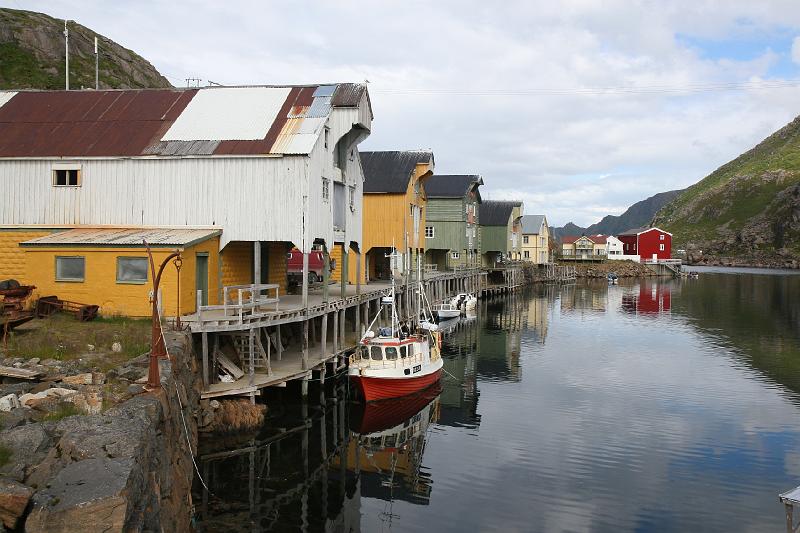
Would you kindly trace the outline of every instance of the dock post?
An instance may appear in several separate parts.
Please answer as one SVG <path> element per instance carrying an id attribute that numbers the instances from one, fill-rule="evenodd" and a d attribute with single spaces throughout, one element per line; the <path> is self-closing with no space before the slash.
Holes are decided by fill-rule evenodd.
<path id="1" fill-rule="evenodd" d="M 254 369 L 255 363 L 254 359 L 255 355 L 255 340 L 254 329 L 250 328 L 248 333 L 249 359 L 249 367 L 248 371 L 249 377 L 249 385 L 253 387 L 254 379 Z"/>
<path id="2" fill-rule="evenodd" d="M 346 318 L 345 310 L 343 307 L 340 311 L 339 329 L 340 327 L 339 333 L 341 346 L 344 350 L 346 343 L 346 330 L 345 326 Z"/>
<path id="3" fill-rule="evenodd" d="M 342 252 L 341 281 L 341 299 L 344 300 L 346 299 L 346 291 L 348 280 L 348 262 L 349 255 L 347 251 L 348 245 L 343 243 Z"/>
<path id="4" fill-rule="evenodd" d="M 323 408 L 323 416 L 324 418 L 325 394 L 325 388 L 324 388 L 326 376 L 326 363 L 323 362 L 322 366 L 320 370 L 320 403 Z M 323 424 L 323 430 L 324 428 L 324 422 Z"/>
<path id="5" fill-rule="evenodd" d="M 321 349 L 320 353 L 323 360 L 323 365 L 327 355 L 327 322 L 328 316 L 327 305 L 325 311 L 321 318 L 321 339 L 320 337 L 321 345 Z"/>
<path id="6" fill-rule="evenodd" d="M 308 396 L 309 379 L 309 375 L 305 374 L 302 379 L 301 384 L 301 394 L 304 400 L 303 404 L 305 404 L 305 400 Z M 302 417 L 304 418 L 307 416 L 305 415 Z"/>
<path id="7" fill-rule="evenodd" d="M 278 360 L 282 360 L 282 356 L 283 348 L 281 336 L 281 326 L 279 323 L 276 327 L 277 354 Z"/>
<path id="8" fill-rule="evenodd" d="M 332 313 L 333 319 L 333 350 L 335 354 L 338 354 L 340 350 L 339 346 L 338 327 L 338 311 L 334 310 Z"/>
<path id="9" fill-rule="evenodd" d="M 308 319 L 306 318 L 303 322 L 302 331 L 302 370 L 308 370 L 308 348 L 309 344 L 308 340 L 309 332 L 309 328 Z"/>
<path id="10" fill-rule="evenodd" d="M 253 284 L 259 284 L 262 282 L 261 261 L 261 241 L 256 240 L 253 244 Z M 251 297 L 255 297 L 255 295 L 251 295 Z"/>
<path id="11" fill-rule="evenodd" d="M 323 304 L 327 306 L 329 299 L 329 282 L 330 260 L 330 256 L 326 245 L 323 245 L 323 259 L 324 257 L 323 266 Z"/>
<path id="12" fill-rule="evenodd" d="M 208 353 L 208 334 L 205 330 L 201 333 L 202 343 L 202 358 L 203 370 L 202 374 L 204 387 L 208 387 L 209 383 L 209 376 Z"/>

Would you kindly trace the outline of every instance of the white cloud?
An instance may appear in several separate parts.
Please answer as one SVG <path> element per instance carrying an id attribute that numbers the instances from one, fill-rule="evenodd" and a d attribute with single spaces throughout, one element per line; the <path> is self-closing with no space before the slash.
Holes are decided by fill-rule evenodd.
<path id="1" fill-rule="evenodd" d="M 800 64 L 800 36 L 795 37 L 792 43 L 791 53 L 792 61 L 797 64 Z"/>
<path id="2" fill-rule="evenodd" d="M 615 0 L 601 3 L 582 0 L 553 3 L 505 2 L 500 4 L 462 1 L 392 3 L 370 2 L 194 2 L 191 7 L 175 2 L 112 2 L 64 0 L 27 2 L 25 7 L 76 20 L 139 52 L 178 85 L 189 76 L 230 84 L 285 83 L 369 80 L 375 119 L 372 134 L 362 147 L 372 149 L 433 148 L 439 172 L 481 173 L 485 178 L 485 195 L 518 197 L 559 225 L 571 220 L 585 226 L 600 219 L 609 207 L 620 213 L 626 206 L 658 192 L 687 186 L 745 150 L 797 115 L 800 88 L 676 93 L 672 89 L 765 79 L 781 53 L 766 49 L 754 59 L 710 58 L 683 43 L 679 35 L 721 41 L 788 30 L 800 34 L 800 4 L 793 0 L 777 0 L 764 5 L 746 0 L 700 0 L 644 3 Z M 649 86 L 650 92 L 580 93 L 583 88 Z"/>

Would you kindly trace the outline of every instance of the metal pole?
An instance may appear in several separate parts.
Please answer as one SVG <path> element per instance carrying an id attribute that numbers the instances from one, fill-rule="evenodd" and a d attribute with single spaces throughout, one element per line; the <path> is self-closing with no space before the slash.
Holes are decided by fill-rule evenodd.
<path id="1" fill-rule="evenodd" d="M 98 44 L 98 40 L 95 35 L 94 43 L 95 63 L 96 70 L 95 75 L 95 80 L 96 90 L 99 90 L 99 61 Z"/>
<path id="2" fill-rule="evenodd" d="M 162 273 L 168 262 L 174 258 L 180 257 L 180 253 L 176 251 L 167 256 L 161 264 L 156 274 L 152 253 L 147 242 L 143 239 L 148 255 L 153 279 L 152 318 L 151 347 L 148 374 L 148 387 L 157 389 L 160 385 L 158 358 L 166 356 L 166 349 L 164 339 L 162 334 L 158 309 L 158 293 Z"/>
<path id="3" fill-rule="evenodd" d="M 67 19 L 64 22 L 65 50 L 66 54 L 65 56 L 66 58 L 65 81 L 65 88 L 67 91 L 70 89 L 69 82 L 69 35 L 67 25 Z"/>

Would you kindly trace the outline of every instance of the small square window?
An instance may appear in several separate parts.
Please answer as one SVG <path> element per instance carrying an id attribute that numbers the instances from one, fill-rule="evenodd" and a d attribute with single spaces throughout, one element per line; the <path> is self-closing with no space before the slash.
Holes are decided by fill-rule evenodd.
<path id="1" fill-rule="evenodd" d="M 527 236 L 523 236 L 523 242 L 524 244 L 528 244 L 529 242 L 529 236 L 525 235 Z"/>
<path id="2" fill-rule="evenodd" d="M 56 281 L 76 281 L 80 282 L 84 281 L 85 275 L 85 258 L 81 256 L 57 256 L 56 258 L 55 275 Z"/>
<path id="3" fill-rule="evenodd" d="M 147 282 L 148 272 L 148 262 L 147 258 L 141 257 L 117 257 L 117 268 L 116 279 L 117 283 L 125 283 L 140 284 Z"/>
<path id="4" fill-rule="evenodd" d="M 425 238 L 434 238 L 435 234 L 435 230 L 433 226 L 426 226 L 425 229 Z"/>
<path id="5" fill-rule="evenodd" d="M 53 169 L 53 186 L 75 187 L 80 185 L 80 168 L 72 168 L 70 169 Z"/>
<path id="6" fill-rule="evenodd" d="M 659 249 L 661 251 L 665 251 L 665 246 L 664 244 L 660 244 Z"/>
<path id="7" fill-rule="evenodd" d="M 460 257 L 460 253 L 455 251 L 451 252 L 451 258 L 454 259 L 459 259 Z"/>
<path id="8" fill-rule="evenodd" d="M 665 236 L 664 234 L 660 234 L 660 240 L 663 240 L 661 241 L 665 240 Z"/>

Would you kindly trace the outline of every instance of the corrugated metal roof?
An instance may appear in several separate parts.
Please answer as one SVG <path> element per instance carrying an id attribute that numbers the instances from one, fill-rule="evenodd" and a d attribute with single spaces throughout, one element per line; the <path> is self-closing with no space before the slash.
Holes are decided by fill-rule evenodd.
<path id="1" fill-rule="evenodd" d="M 355 84 L 330 84 L 319 86 L 224 87 L 220 88 L 88 91 L 46 91 L 0 92 L 0 157 L 106 157 L 152 155 L 174 156 L 189 155 L 235 155 L 308 154 L 313 147 L 333 107 L 356 107 L 366 94 L 366 86 Z M 300 124 L 287 125 L 291 119 L 301 119 Z M 340 93 L 339 87 L 348 86 Z"/>
<path id="2" fill-rule="evenodd" d="M 119 247 L 143 246 L 143 239 L 147 240 L 148 244 L 152 246 L 185 246 L 198 243 L 221 234 L 221 230 L 210 228 L 206 229 L 196 228 L 75 228 L 26 241 L 20 244 L 24 246 L 113 246 Z"/>
<path id="3" fill-rule="evenodd" d="M 515 201 L 491 201 L 487 200 L 481 204 L 479 218 L 479 224 L 485 226 L 503 226 L 507 225 L 514 208 L 521 206 L 521 202 Z"/>
<path id="4" fill-rule="evenodd" d="M 435 174 L 426 180 L 424 186 L 426 194 L 429 198 L 463 198 L 474 184 L 483 185 L 483 181 L 480 175 L 443 175 Z"/>
<path id="5" fill-rule="evenodd" d="M 410 177 L 417 164 L 424 163 L 433 164 L 433 152 L 429 150 L 412 150 L 408 151 L 360 152 L 361 163 L 365 178 L 363 193 L 403 193 L 407 190 Z"/>
<path id="6" fill-rule="evenodd" d="M 543 224 L 545 219 L 545 215 L 524 215 L 522 218 L 522 233 L 529 235 L 538 235 L 541 228 Z"/>

